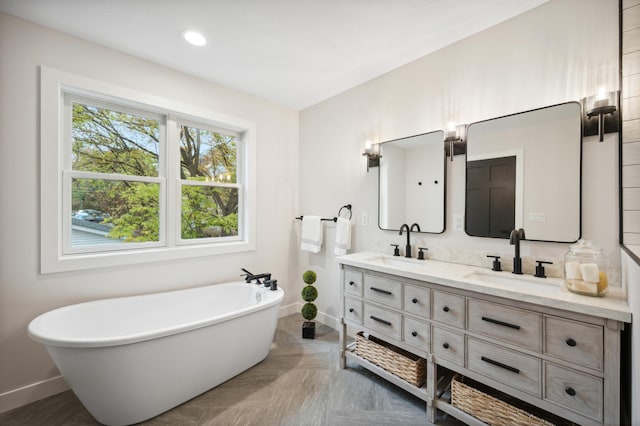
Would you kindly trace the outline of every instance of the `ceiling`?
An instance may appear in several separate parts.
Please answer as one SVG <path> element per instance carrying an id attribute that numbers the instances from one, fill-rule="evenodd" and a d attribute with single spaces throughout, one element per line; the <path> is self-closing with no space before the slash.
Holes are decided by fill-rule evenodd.
<path id="1" fill-rule="evenodd" d="M 181 0 L 100 0 L 0 0 L 0 11 L 223 85 L 298 110 L 305 108 L 542 4 L 549 0 Z M 179 34 L 186 28 L 200 30 L 209 40 L 205 47 L 197 47 L 186 44 Z"/>

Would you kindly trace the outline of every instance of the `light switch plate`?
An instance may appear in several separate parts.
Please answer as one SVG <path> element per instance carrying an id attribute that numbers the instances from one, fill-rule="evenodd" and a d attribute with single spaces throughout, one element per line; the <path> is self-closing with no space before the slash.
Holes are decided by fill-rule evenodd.
<path id="1" fill-rule="evenodd" d="M 462 214 L 454 214 L 453 219 L 453 227 L 454 231 L 462 231 L 464 226 L 464 215 Z"/>

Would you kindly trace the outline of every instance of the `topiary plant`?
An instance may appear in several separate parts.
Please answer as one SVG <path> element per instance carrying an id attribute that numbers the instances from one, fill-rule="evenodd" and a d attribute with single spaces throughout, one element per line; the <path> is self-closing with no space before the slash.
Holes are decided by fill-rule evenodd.
<path id="1" fill-rule="evenodd" d="M 307 285 L 303 288 L 301 293 L 302 299 L 306 302 L 301 309 L 301 314 L 306 321 L 303 324 L 302 334 L 304 338 L 315 338 L 315 323 L 311 321 L 317 316 L 317 308 L 313 301 L 318 297 L 318 290 L 312 285 L 315 283 L 317 276 L 315 272 L 311 270 L 309 270 L 303 273 L 303 280 Z"/>

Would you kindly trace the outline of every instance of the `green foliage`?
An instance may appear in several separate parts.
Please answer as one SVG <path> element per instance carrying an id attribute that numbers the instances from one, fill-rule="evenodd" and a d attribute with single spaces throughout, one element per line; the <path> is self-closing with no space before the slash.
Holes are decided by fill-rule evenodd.
<path id="1" fill-rule="evenodd" d="M 230 186 L 210 186 L 211 182 L 220 183 L 236 183 L 237 153 L 237 139 L 233 136 L 182 125 L 180 135 L 180 157 L 181 179 L 202 182 L 202 185 L 183 185 L 181 234 L 184 239 L 231 236 L 238 234 L 238 189 Z M 159 177 L 160 122 L 156 119 L 78 103 L 72 105 L 72 169 L 80 171 L 154 177 Z M 72 210 L 93 209 L 103 212 L 106 218 L 105 223 L 114 225 L 108 236 L 130 242 L 159 241 L 159 219 L 160 185 L 156 183 L 144 183 L 122 180 L 92 179 L 79 178 L 72 180 Z"/>
<path id="2" fill-rule="evenodd" d="M 309 302 L 304 305 L 303 306 L 301 311 L 303 318 L 309 321 L 313 320 L 316 317 L 317 313 L 317 307 L 312 303 Z"/>
<path id="3" fill-rule="evenodd" d="M 311 302 L 315 300 L 318 296 L 318 292 L 316 288 L 310 285 L 308 285 L 303 288 L 301 293 L 303 300 L 307 302 Z"/>
<path id="4" fill-rule="evenodd" d="M 311 284 L 315 283 L 317 277 L 315 272 L 311 270 L 307 270 L 303 275 L 303 281 L 307 284 Z"/>

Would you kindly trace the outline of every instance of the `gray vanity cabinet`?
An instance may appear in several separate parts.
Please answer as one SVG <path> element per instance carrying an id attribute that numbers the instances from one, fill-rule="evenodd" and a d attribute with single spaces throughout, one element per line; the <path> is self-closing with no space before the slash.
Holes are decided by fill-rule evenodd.
<path id="1" fill-rule="evenodd" d="M 572 312 L 520 300 L 495 296 L 346 265 L 342 265 L 341 367 L 345 368 L 347 359 L 362 365 L 425 401 L 428 421 L 435 421 L 435 409 L 440 409 L 470 424 L 484 424 L 437 397 L 441 384 L 437 375 L 443 368 L 461 374 L 559 416 L 582 425 L 615 425 L 620 423 L 619 403 L 620 383 L 620 333 L 623 323 L 615 320 Z M 362 331 L 427 359 L 427 382 L 421 389 L 407 383 L 372 363 L 357 356 L 347 344 L 347 326 L 354 332 Z"/>

